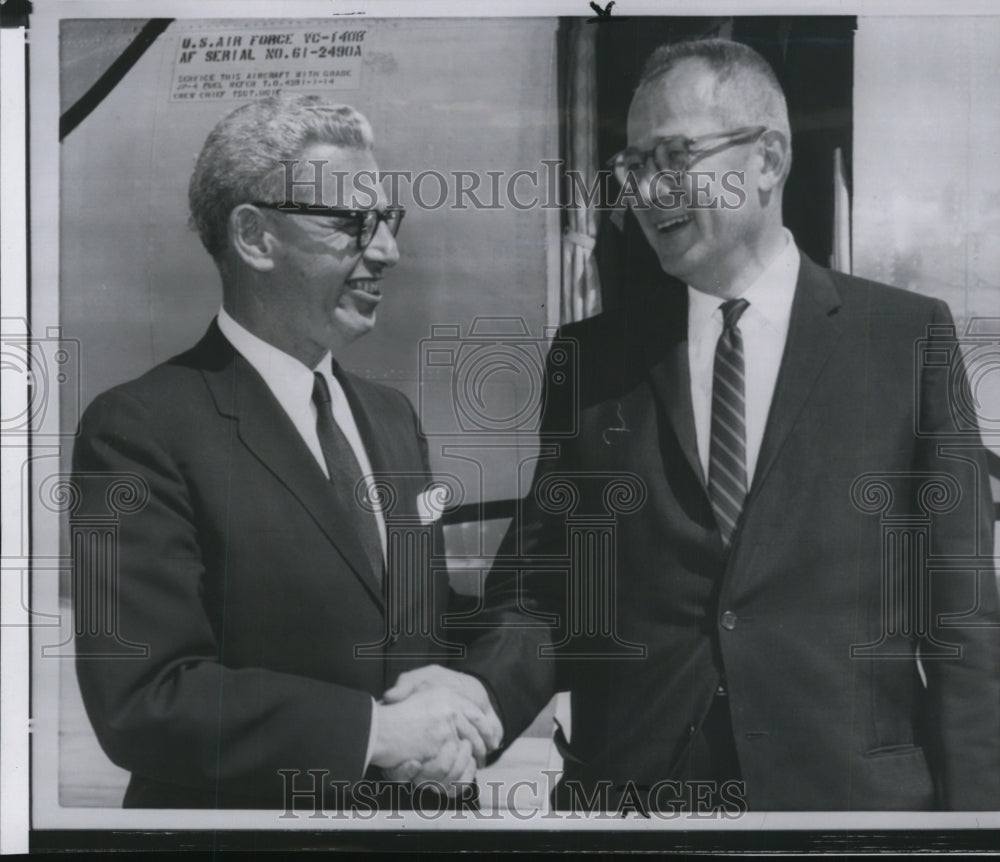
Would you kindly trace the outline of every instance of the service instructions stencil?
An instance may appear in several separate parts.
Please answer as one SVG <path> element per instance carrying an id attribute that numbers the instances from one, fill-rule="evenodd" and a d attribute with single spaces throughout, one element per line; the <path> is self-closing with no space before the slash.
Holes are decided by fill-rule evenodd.
<path id="1" fill-rule="evenodd" d="M 170 101 L 247 100 L 276 95 L 285 91 L 334 90 L 357 90 L 359 86 L 368 29 L 363 25 L 339 26 L 337 22 L 312 22 L 307 24 L 297 21 L 283 26 L 268 25 L 253 33 L 235 32 L 225 27 L 214 27 L 210 30 L 193 29 L 179 37 L 172 72 Z"/>

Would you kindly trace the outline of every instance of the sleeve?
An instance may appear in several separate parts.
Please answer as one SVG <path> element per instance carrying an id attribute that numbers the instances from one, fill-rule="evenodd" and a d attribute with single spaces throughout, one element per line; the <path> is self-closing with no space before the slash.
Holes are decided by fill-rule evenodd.
<path id="1" fill-rule="evenodd" d="M 923 363 L 920 371 L 917 444 L 919 473 L 946 474 L 960 483 L 954 508 L 939 506 L 931 521 L 931 558 L 951 561 L 950 566 L 936 571 L 931 563 L 931 642 L 959 647 L 958 657 L 921 657 L 926 677 L 926 717 L 930 732 L 929 752 L 942 808 L 954 810 L 1000 810 L 1000 621 L 996 575 L 992 561 L 994 517 L 988 470 L 980 434 L 962 407 L 973 404 L 959 342 L 953 335 L 953 320 L 945 303 L 935 304 L 928 346 L 939 356 L 951 356 L 948 364 Z"/>
<path id="2" fill-rule="evenodd" d="M 85 413 L 73 457 L 74 482 L 80 498 L 71 518 L 75 558 L 77 671 L 84 702 L 100 744 L 114 763 L 152 781 L 266 801 L 266 807 L 280 807 L 284 798 L 284 771 L 294 771 L 297 786 L 309 785 L 308 770 L 327 771 L 329 780 L 354 781 L 363 777 L 372 718 L 372 699 L 367 692 L 287 672 L 229 665 L 223 660 L 226 631 L 214 628 L 202 601 L 206 570 L 190 491 L 169 448 L 157 439 L 158 427 L 146 406 L 128 393 L 114 390 L 100 397 Z M 121 517 L 116 541 L 110 546 L 95 539 L 94 525 L 105 515 L 113 486 L 124 477 L 144 488 L 149 500 Z M 94 625 L 86 610 L 102 602 L 115 603 L 119 610 L 113 625 Z"/>
<path id="3" fill-rule="evenodd" d="M 543 655 L 543 648 L 556 642 L 559 623 L 565 618 L 566 580 L 564 573 L 530 568 L 530 557 L 565 556 L 566 518 L 546 512 L 538 503 L 538 488 L 547 475 L 572 469 L 571 440 L 553 433 L 576 424 L 569 412 L 575 409 L 575 400 L 557 393 L 570 393 L 578 381 L 572 379 L 567 386 L 545 390 L 539 438 L 541 454 L 527 494 L 518 501 L 518 510 L 500 546 L 484 589 L 483 624 L 488 627 L 468 646 L 465 659 L 455 667 L 479 678 L 485 685 L 504 728 L 503 748 L 511 744 L 530 724 L 558 690 L 555 661 Z M 552 366 L 546 370 L 545 380 L 551 380 L 556 372 Z M 525 568 L 519 568 L 517 560 L 525 560 Z M 565 340 L 562 331 L 555 338 Z"/>

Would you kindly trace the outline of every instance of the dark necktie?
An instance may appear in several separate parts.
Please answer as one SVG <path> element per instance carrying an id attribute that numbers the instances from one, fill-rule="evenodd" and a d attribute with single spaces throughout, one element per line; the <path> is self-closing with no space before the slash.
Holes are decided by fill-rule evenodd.
<path id="1" fill-rule="evenodd" d="M 747 493 L 744 361 L 742 338 L 738 326 L 738 320 L 749 304 L 746 300 L 736 299 L 722 303 L 723 331 L 718 340 L 714 362 L 708 486 L 711 501 L 725 546 L 729 548 Z"/>
<path id="2" fill-rule="evenodd" d="M 354 516 L 354 530 L 370 562 L 376 578 L 381 581 L 383 572 L 383 555 L 377 520 L 374 514 L 362 508 L 355 496 L 355 488 L 364 477 L 355 453 L 342 430 L 333 418 L 330 391 L 326 380 L 320 372 L 314 372 L 313 400 L 317 411 L 317 433 L 333 489 L 343 507 Z"/>

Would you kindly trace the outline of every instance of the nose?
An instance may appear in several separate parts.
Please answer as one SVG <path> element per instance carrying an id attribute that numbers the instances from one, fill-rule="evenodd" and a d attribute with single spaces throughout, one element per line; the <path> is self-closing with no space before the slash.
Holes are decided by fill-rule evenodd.
<path id="1" fill-rule="evenodd" d="M 383 267 L 395 266 L 399 259 L 399 253 L 396 239 L 385 222 L 380 222 L 375 234 L 363 254 L 363 259 L 367 262 L 376 263 Z"/>
<path id="2" fill-rule="evenodd" d="M 685 183 L 686 175 L 674 170 L 666 170 L 653 173 L 644 178 L 644 182 L 640 184 L 640 192 L 645 202 L 661 209 L 676 209 L 682 205 L 682 199 L 685 193 Z"/>

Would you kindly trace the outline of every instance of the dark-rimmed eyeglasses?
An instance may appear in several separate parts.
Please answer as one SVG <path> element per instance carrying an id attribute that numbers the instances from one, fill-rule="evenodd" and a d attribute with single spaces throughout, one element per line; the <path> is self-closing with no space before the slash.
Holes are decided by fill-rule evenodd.
<path id="1" fill-rule="evenodd" d="M 353 224 L 351 228 L 344 232 L 356 238 L 358 252 L 363 252 L 370 244 L 376 235 L 380 223 L 385 222 L 394 238 L 397 234 L 406 209 L 401 206 L 388 206 L 382 210 L 316 206 L 299 203 L 290 203 L 252 202 L 253 206 L 277 211 L 285 214 L 326 217 L 350 220 Z"/>
<path id="2" fill-rule="evenodd" d="M 627 175 L 642 175 L 651 159 L 657 172 L 670 172 L 681 174 L 687 171 L 698 161 L 730 147 L 756 140 L 767 131 L 767 126 L 754 126 L 689 138 L 682 136 L 672 136 L 657 140 L 650 149 L 644 150 L 634 147 L 629 147 L 613 156 L 607 163 L 607 167 L 612 170 L 619 183 L 624 185 Z"/>

